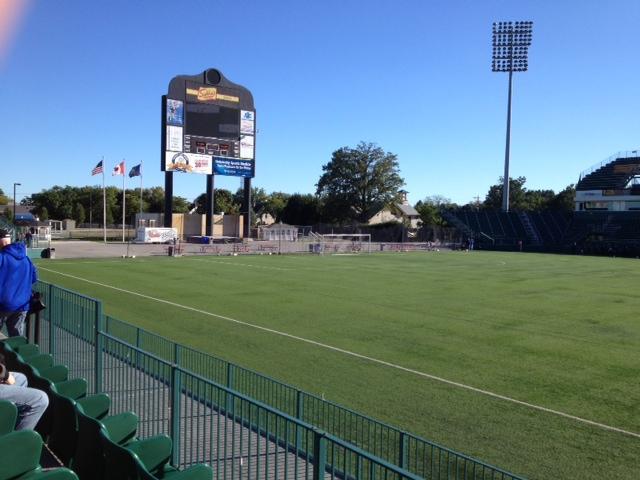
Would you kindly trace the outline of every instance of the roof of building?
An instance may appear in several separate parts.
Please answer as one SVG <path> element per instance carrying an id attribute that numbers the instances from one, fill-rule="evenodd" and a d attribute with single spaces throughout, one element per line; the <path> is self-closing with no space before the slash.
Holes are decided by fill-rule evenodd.
<path id="1" fill-rule="evenodd" d="M 419 212 L 413 207 L 411 205 L 407 204 L 396 204 L 395 206 L 405 215 L 409 217 L 414 216 L 420 216 Z"/>

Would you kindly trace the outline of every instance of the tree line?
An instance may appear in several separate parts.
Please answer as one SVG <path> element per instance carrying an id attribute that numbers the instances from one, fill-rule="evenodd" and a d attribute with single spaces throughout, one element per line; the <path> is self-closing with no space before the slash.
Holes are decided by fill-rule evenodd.
<path id="1" fill-rule="evenodd" d="M 276 192 L 268 193 L 263 188 L 252 188 L 251 205 L 253 224 L 260 224 L 268 215 L 276 221 L 296 225 L 312 225 L 323 223 L 340 225 L 364 223 L 385 206 L 400 200 L 401 190 L 405 182 L 401 176 L 397 155 L 385 151 L 376 144 L 361 142 L 355 147 L 343 147 L 333 152 L 331 160 L 322 167 L 323 172 L 318 181 L 314 194 Z M 102 188 L 98 186 L 55 186 L 22 199 L 21 204 L 32 206 L 32 212 L 42 220 L 53 219 L 74 219 L 79 225 L 90 222 L 100 224 L 103 220 Z M 557 194 L 551 190 L 530 190 L 525 187 L 526 177 L 510 178 L 510 205 L 513 210 L 537 211 L 550 209 L 572 211 L 576 188 L 570 185 Z M 497 184 L 490 186 L 484 200 L 457 205 L 441 195 L 429 196 L 417 202 L 415 206 L 424 225 L 442 225 L 446 223 L 440 215 L 441 209 L 486 209 L 499 210 L 502 202 L 502 178 Z M 214 213 L 241 214 L 243 209 L 243 189 L 234 192 L 224 189 L 216 189 L 214 195 Z M 122 213 L 122 191 L 114 186 L 106 187 L 106 224 L 121 223 Z M 164 191 L 162 187 L 151 187 L 142 190 L 142 211 L 164 213 Z M 173 197 L 173 213 L 197 212 L 201 214 L 206 212 L 206 194 L 202 193 L 192 202 L 178 196 Z M 126 222 L 131 223 L 141 207 L 140 189 L 129 189 L 125 191 L 126 203 Z M 8 203 L 8 198 L 0 188 L 0 205 Z"/>

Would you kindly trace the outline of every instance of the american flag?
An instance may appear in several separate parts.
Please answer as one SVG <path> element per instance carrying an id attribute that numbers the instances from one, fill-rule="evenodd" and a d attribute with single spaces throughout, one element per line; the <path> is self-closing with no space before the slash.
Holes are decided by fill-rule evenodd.
<path id="1" fill-rule="evenodd" d="M 91 172 L 92 177 L 93 176 L 100 173 L 103 173 L 103 161 L 100 161 L 94 168 Z"/>

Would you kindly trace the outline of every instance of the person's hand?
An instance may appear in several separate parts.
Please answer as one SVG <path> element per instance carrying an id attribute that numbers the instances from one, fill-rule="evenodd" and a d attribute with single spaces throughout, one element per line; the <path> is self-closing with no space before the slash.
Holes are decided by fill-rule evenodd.
<path id="1" fill-rule="evenodd" d="M 12 385 L 15 384 L 15 377 L 10 373 L 5 383 L 8 385 Z"/>

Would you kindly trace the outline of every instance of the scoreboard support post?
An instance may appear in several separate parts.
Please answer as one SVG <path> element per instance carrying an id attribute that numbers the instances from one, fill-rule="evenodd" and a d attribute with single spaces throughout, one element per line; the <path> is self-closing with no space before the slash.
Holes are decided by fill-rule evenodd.
<path id="1" fill-rule="evenodd" d="M 174 225 L 172 225 L 173 197 L 173 172 L 165 172 L 165 186 L 164 219 L 164 228 L 170 228 Z"/>
<path id="2" fill-rule="evenodd" d="M 212 237 L 214 234 L 214 223 L 213 219 L 214 211 L 214 175 L 207 175 L 206 186 L 206 235 Z"/>
<path id="3" fill-rule="evenodd" d="M 250 238 L 251 226 L 251 178 L 244 178 L 244 205 L 245 219 L 243 227 L 243 234 L 244 238 Z"/>

